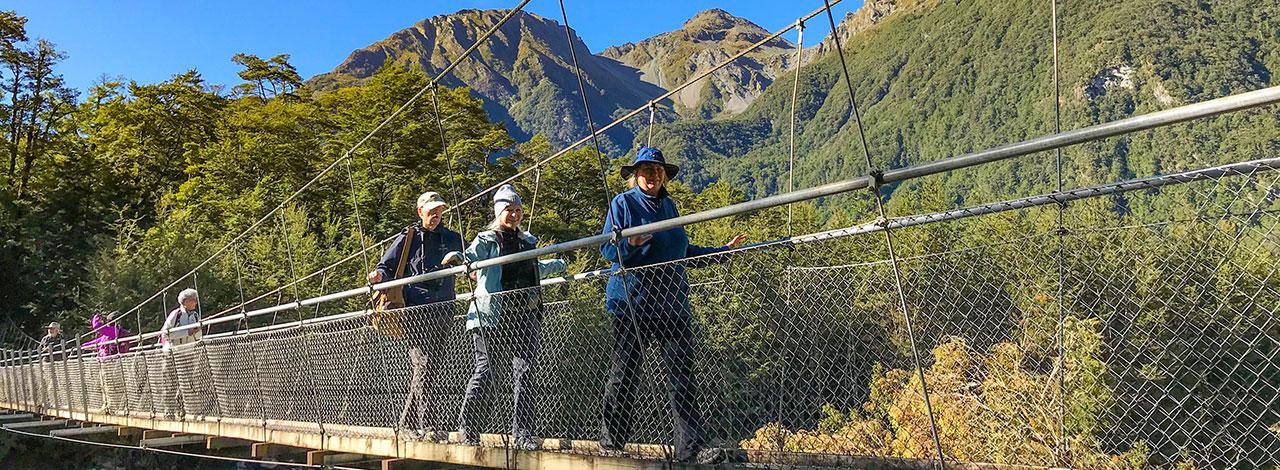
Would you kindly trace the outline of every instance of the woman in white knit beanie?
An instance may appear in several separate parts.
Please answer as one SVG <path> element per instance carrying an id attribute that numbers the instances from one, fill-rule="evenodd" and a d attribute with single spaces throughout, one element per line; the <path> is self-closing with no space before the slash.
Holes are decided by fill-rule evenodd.
<path id="1" fill-rule="evenodd" d="M 533 426 L 536 395 L 535 368 L 542 314 L 542 305 L 539 283 L 541 278 L 566 271 L 565 261 L 557 259 L 540 261 L 534 258 L 480 269 L 477 277 L 478 285 L 467 315 L 466 328 L 472 339 L 475 356 L 475 369 L 466 387 L 460 417 L 459 430 L 464 442 L 471 445 L 479 445 L 479 430 L 475 427 L 483 422 L 485 390 L 488 384 L 492 351 L 511 358 L 513 379 L 512 446 L 522 450 L 536 450 L 542 445 Z M 524 215 L 521 198 L 511 185 L 504 185 L 495 192 L 493 200 L 494 219 L 484 232 L 479 233 L 465 252 L 466 263 L 519 253 L 536 248 L 537 238 L 519 227 Z M 456 252 L 446 256 L 446 262 L 462 261 Z"/>

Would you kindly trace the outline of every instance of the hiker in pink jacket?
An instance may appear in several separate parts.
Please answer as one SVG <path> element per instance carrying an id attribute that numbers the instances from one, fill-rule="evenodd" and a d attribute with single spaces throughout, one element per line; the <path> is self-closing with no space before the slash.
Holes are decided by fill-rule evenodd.
<path id="1" fill-rule="evenodd" d="M 96 345 L 98 349 L 98 362 L 103 362 L 114 359 L 113 356 L 128 352 L 130 344 L 126 342 L 117 342 L 117 338 L 130 335 L 129 331 L 114 325 L 104 325 L 100 315 L 93 315 L 91 322 L 93 329 L 100 335 L 95 339 L 85 343 L 80 346 L 85 347 Z M 105 366 L 100 368 L 98 375 L 99 383 L 103 393 L 102 412 L 111 413 L 113 409 L 121 405 L 126 399 L 124 392 L 120 386 L 116 385 L 109 375 Z"/>
<path id="2" fill-rule="evenodd" d="M 116 339 L 122 336 L 127 336 L 131 333 L 123 328 L 112 325 L 104 326 L 100 315 L 93 315 L 91 322 L 91 326 L 99 335 L 96 339 L 86 342 L 80 346 L 85 347 L 97 345 L 99 351 L 98 355 L 99 359 L 105 358 L 114 355 L 128 352 L 130 345 L 126 342 L 121 342 L 117 344 Z"/>

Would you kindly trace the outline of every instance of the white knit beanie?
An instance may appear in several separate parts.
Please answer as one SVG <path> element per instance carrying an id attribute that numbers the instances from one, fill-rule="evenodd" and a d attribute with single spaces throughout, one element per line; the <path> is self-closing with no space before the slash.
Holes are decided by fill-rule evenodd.
<path id="1" fill-rule="evenodd" d="M 507 184 L 499 188 L 495 193 L 493 198 L 494 204 L 494 212 L 495 218 L 499 217 L 503 211 L 510 205 L 522 205 L 521 197 L 516 192 L 514 186 Z"/>

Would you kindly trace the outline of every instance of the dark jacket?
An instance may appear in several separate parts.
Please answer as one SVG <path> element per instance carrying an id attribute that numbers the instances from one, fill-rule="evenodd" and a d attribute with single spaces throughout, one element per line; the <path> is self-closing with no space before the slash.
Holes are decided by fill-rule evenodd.
<path id="1" fill-rule="evenodd" d="M 611 276 L 606 287 L 606 310 L 616 315 L 632 314 L 649 317 L 688 317 L 691 312 L 688 297 L 689 287 L 684 265 L 676 264 L 661 268 L 632 270 L 647 265 L 726 251 L 726 247 L 704 247 L 690 244 L 685 229 L 681 227 L 654 233 L 653 238 L 641 246 L 633 247 L 624 239 L 617 244 L 607 242 L 600 245 L 602 255 L 612 262 L 615 272 L 619 267 L 619 261 L 625 264 L 627 271 L 626 279 L 618 275 Z M 612 200 L 604 225 L 603 233 L 608 234 L 615 228 L 624 229 L 679 216 L 674 202 L 669 198 L 665 186 L 657 197 L 649 196 L 636 187 L 619 194 Z"/>
<path id="2" fill-rule="evenodd" d="M 42 356 L 42 360 L 49 360 L 58 361 L 63 359 L 63 351 L 67 336 L 60 334 L 53 336 L 46 334 L 39 342 L 38 349 Z"/>
<path id="3" fill-rule="evenodd" d="M 410 242 L 404 271 L 401 277 L 407 277 L 431 272 L 444 268 L 440 263 L 447 252 L 462 250 L 462 239 L 459 234 L 445 227 L 443 223 L 437 225 L 436 229 L 431 231 L 424 229 L 419 221 L 414 224 L 414 237 Z M 403 291 L 406 306 L 413 306 L 455 299 L 454 276 L 448 276 L 444 278 L 405 285 Z M 393 279 L 408 230 L 407 226 L 391 243 L 390 247 L 382 257 L 376 268 L 381 273 L 384 282 Z"/>

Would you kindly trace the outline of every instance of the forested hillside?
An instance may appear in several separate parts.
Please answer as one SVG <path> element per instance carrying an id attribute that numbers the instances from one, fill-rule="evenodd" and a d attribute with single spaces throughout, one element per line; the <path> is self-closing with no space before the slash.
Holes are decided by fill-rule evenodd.
<path id="1" fill-rule="evenodd" d="M 91 315 L 126 310 L 207 258 L 356 145 L 350 159 L 314 182 L 276 218 L 270 218 L 198 274 L 203 307 L 209 314 L 238 303 L 240 283 L 251 297 L 346 257 L 408 225 L 417 194 L 436 189 L 452 202 L 467 197 L 586 134 L 562 32 L 553 21 L 526 15 L 458 69 L 472 89 L 453 81 L 436 88 L 445 133 L 441 137 L 431 99 L 418 100 L 376 132 L 375 127 L 431 82 L 428 74 L 447 63 L 433 48 L 448 25 L 492 23 L 500 13 L 467 11 L 455 18 L 430 19 L 351 56 L 337 72 L 303 82 L 284 54 L 270 58 L 239 54 L 243 81 L 227 89 L 181 69 L 161 84 L 110 80 L 81 95 L 63 85 L 57 70 L 64 57 L 52 43 L 27 36 L 21 11 L 0 13 L 0 131 L 8 164 L 0 175 L 0 306 L 10 331 L 38 332 L 38 324 L 55 319 L 77 333 Z M 1224 326 L 1270 313 L 1210 311 L 1206 299 L 1235 299 L 1239 291 L 1277 293 L 1275 236 L 1256 220 L 1204 221 L 1190 216 L 1169 232 L 1074 233 L 1064 275 L 1075 285 L 1059 300 L 1047 245 L 1027 248 L 1008 241 L 1053 230 L 1050 212 L 1027 211 L 899 231 L 899 255 L 905 258 L 983 246 L 936 263 L 904 263 L 904 280 L 935 309 L 918 308 L 932 357 L 923 380 L 948 391 L 935 406 L 960 418 L 947 425 L 948 452 L 977 462 L 1054 462 L 1067 466 L 1138 468 L 1197 460 L 1179 453 L 1222 439 L 1209 426 L 1176 436 L 1132 435 L 1153 418 L 1131 403 L 1150 403 L 1160 419 L 1228 425 L 1229 418 L 1196 416 L 1203 408 L 1236 406 L 1227 413 L 1263 415 L 1274 405 L 1276 367 L 1261 358 L 1240 372 L 1226 355 L 1198 355 L 1186 335 L 1243 352 L 1255 346 Z M 840 30 L 872 160 L 877 168 L 902 167 L 1052 132 L 1054 117 L 1049 3 L 1024 0 L 897 0 L 848 17 Z M 1062 128 L 1067 129 L 1271 86 L 1280 63 L 1280 6 L 1274 2 L 1166 0 L 1065 2 L 1060 8 Z M 795 416 L 823 414 L 810 422 L 771 423 L 763 413 L 735 434 L 746 448 L 839 452 L 896 457 L 929 458 L 926 424 L 898 321 L 898 305 L 881 285 L 887 277 L 869 271 L 806 293 L 840 318 L 806 323 L 796 337 L 857 333 L 887 360 L 848 368 L 842 351 L 822 345 L 788 358 L 831 373 L 830 384 L 865 383 L 865 392 L 823 409 L 831 390 L 796 383 Z M 699 111 L 654 127 L 653 144 L 683 168 L 671 191 L 685 214 L 779 192 L 785 188 L 792 76 L 783 72 L 738 115 Z M 741 306 L 780 304 L 792 264 L 879 262 L 887 256 L 880 238 L 852 237 L 811 249 L 743 257 L 761 289 L 695 295 L 707 343 L 735 366 L 722 394 L 735 411 L 758 409 L 768 398 L 734 392 L 786 384 L 786 364 L 771 356 L 768 311 Z M 1065 149 L 1067 188 L 1266 156 L 1280 151 L 1280 115 L 1265 107 Z M 840 60 L 828 40 L 800 70 L 796 134 L 797 188 L 867 174 Z M 582 147 L 516 184 L 531 202 L 528 224 L 546 244 L 598 233 L 608 192 L 623 188 L 615 176 L 602 185 L 597 152 Z M 1046 153 L 885 188 L 893 214 L 921 213 L 1054 189 L 1054 156 Z M 1096 228 L 1239 209 L 1238 195 L 1169 190 L 1073 203 L 1067 223 Z M 617 73 L 638 70 L 598 57 L 584 62 L 598 122 L 661 93 L 658 85 L 623 85 Z M 792 234 L 869 221 L 875 209 L 867 194 L 797 205 Z M 712 246 L 743 230 L 756 242 L 787 235 L 785 207 L 692 226 L 693 241 Z M 1065 395 L 1051 405 L 1071 410 L 1062 425 L 1040 416 L 1055 410 L 1012 399 L 1056 382 L 1053 305 L 1065 305 Z M 260 306 L 364 284 L 367 261 L 356 255 L 330 274 L 258 302 Z M 445 222 L 471 235 L 486 223 L 492 207 L 484 197 Z M 602 144 L 615 166 L 645 134 L 637 126 Z M 1258 388 L 1229 403 L 1197 384 L 1233 380 Z M 1260 426 L 1240 433 L 1258 455 L 1280 446 L 1277 436 Z M 125 326 L 155 329 L 166 305 L 155 301 Z M 1184 384 L 1198 396 L 1174 403 L 1152 382 Z M 603 266 L 601 257 L 570 254 L 571 273 Z M 626 59 L 636 48 L 613 54 L 637 66 L 671 69 L 680 61 Z M 1275 210 L 1273 188 L 1248 188 L 1267 197 L 1247 201 L 1250 208 Z M 455 55 L 473 39 L 461 28 L 443 47 Z M 943 333 L 948 314 L 981 327 Z M 1193 279 L 1201 289 L 1191 293 L 1169 279 Z M 1253 277 L 1221 278 L 1224 264 Z M 591 284 L 576 284 L 572 293 L 595 297 Z M 1045 441 L 1071 439 L 1067 453 Z M 581 314 L 599 320 L 600 310 L 591 304 Z M 991 435 L 1019 445 L 992 447 Z M 971 298 L 997 299 L 1005 304 L 975 304 Z M 966 266 L 969 283 L 952 276 Z"/>
<path id="2" fill-rule="evenodd" d="M 361 85 L 316 94 L 289 65 L 287 55 L 266 59 L 240 54 L 244 82 L 228 90 L 205 82 L 197 71 L 185 71 L 162 83 L 106 82 L 80 97 L 63 85 L 56 69 L 63 56 L 52 43 L 26 37 L 20 12 L 5 13 L 4 134 L 9 161 L 0 198 L 4 237 L 1 306 L 26 329 L 49 316 L 78 322 L 93 312 L 120 309 L 194 265 L 333 161 L 427 82 L 418 64 L 404 68 L 406 58 L 385 64 Z M 846 49 L 873 160 L 880 167 L 899 167 L 1039 135 L 1052 129 L 1051 55 L 1046 6 L 1024 0 L 903 0 L 877 3 L 845 19 Z M 1072 3 L 1061 10 L 1062 127 L 1071 128 L 1271 85 L 1280 41 L 1277 5 L 1240 2 L 1145 1 Z M 728 201 L 775 193 L 785 184 L 791 83 L 787 75 L 771 86 L 740 115 L 714 120 L 687 119 L 655 126 L 654 144 L 684 166 L 679 179 L 697 192 L 712 187 L 715 200 Z M 1280 148 L 1275 112 L 1265 110 L 1171 127 L 1066 150 L 1068 185 L 1157 173 L 1206 163 L 1263 156 Z M 412 199 L 426 186 L 443 191 L 448 172 L 428 102 L 419 101 L 356 152 L 351 170 L 367 234 L 384 234 L 406 223 Z M 801 71 L 797 115 L 798 188 L 866 173 L 838 58 L 829 44 Z M 471 90 L 439 88 L 460 197 L 512 173 L 519 162 L 550 154 L 565 137 L 519 142 Z M 545 213 L 533 215 L 555 241 L 594 232 L 603 190 L 593 183 L 594 151 L 573 152 L 539 178 Z M 302 259 L 335 259 L 360 247 L 345 181 L 326 179 L 288 212 L 287 229 L 316 239 L 297 248 L 326 254 Z M 1050 189 L 1052 159 L 1044 155 L 958 172 L 938 180 L 934 188 L 954 203 Z M 256 290 L 283 282 L 278 237 L 265 232 L 246 246 L 246 275 Z M 516 50 L 485 49 L 483 63 L 528 72 L 528 64 L 566 56 L 559 45 L 534 41 L 518 49 L 553 51 L 512 56 Z M 811 221 L 819 226 L 845 222 L 827 209 Z M 600 106 L 625 106 L 614 93 L 594 98 Z M 523 30 L 554 25 L 528 16 Z M 517 96 L 531 91 L 514 82 L 503 85 Z M 891 206 L 915 207 L 910 198 L 894 197 Z M 479 19 L 490 13 L 463 12 Z"/>
<path id="3" fill-rule="evenodd" d="M 1048 3 L 1017 0 L 936 1 L 911 0 L 894 2 L 894 12 L 846 42 L 846 53 L 873 161 L 883 169 L 961 154 L 1048 133 L 1053 129 L 1052 57 Z M 1229 1 L 1140 0 L 1071 2 L 1060 7 L 1060 37 L 1062 128 L 1068 129 L 1273 85 L 1272 73 L 1280 64 L 1280 6 L 1273 2 Z M 772 194 L 785 186 L 792 76 L 779 80 L 738 117 L 708 122 L 689 120 L 655 127 L 653 143 L 690 165 L 681 177 L 696 188 L 718 180 L 745 189 L 749 197 Z M 1274 110 L 1180 125 L 1066 151 L 1068 184 L 1187 168 L 1192 164 L 1268 156 L 1280 147 Z M 828 52 L 801 70 L 797 114 L 797 187 L 803 187 L 867 173 L 838 57 Z M 945 187 L 956 199 L 978 191 L 990 194 L 1028 194 L 1051 188 L 1052 158 L 1046 155 L 950 174 Z"/>

